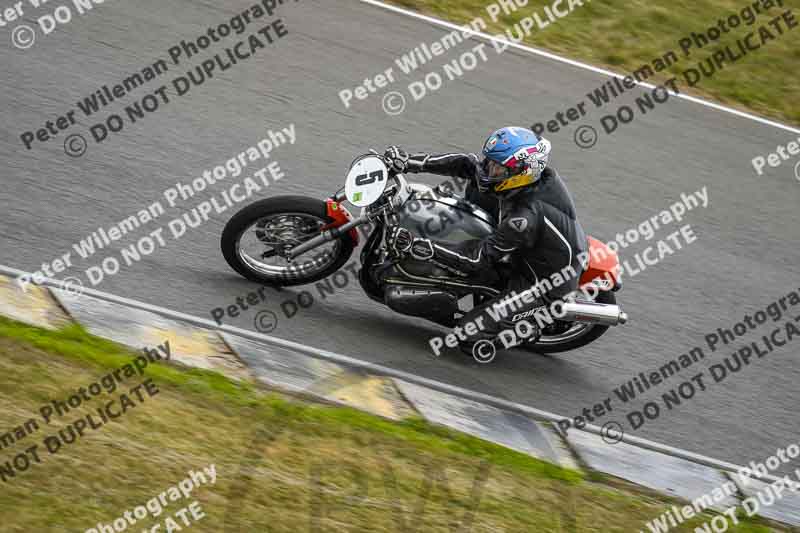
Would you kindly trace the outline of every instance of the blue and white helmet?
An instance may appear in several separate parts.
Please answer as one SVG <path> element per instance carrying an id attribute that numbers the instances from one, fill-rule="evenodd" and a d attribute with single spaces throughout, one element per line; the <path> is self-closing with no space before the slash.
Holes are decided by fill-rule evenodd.
<path id="1" fill-rule="evenodd" d="M 482 163 L 483 172 L 479 179 L 479 186 L 481 190 L 499 192 L 517 188 L 532 184 L 540 178 L 542 172 L 548 164 L 551 150 L 551 145 L 548 140 L 537 137 L 535 133 L 527 128 L 515 127 L 505 127 L 496 131 L 490 135 L 483 147 L 484 159 Z M 491 177 L 488 169 L 493 162 L 505 168 L 505 172 L 500 176 Z"/>

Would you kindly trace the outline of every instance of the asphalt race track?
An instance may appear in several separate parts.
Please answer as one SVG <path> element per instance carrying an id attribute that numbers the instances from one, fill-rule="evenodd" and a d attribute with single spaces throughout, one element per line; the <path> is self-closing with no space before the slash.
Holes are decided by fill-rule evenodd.
<path id="1" fill-rule="evenodd" d="M 161 193 L 179 182 L 186 183 L 257 143 L 269 132 L 294 124 L 297 141 L 271 152 L 286 176 L 260 195 L 301 194 L 322 199 L 339 188 L 351 160 L 361 153 L 396 143 L 410 150 L 478 151 L 488 132 L 505 124 L 529 126 L 575 104 L 608 79 L 600 74 L 514 49 L 500 55 L 487 43 L 488 61 L 391 117 L 382 110 L 382 90 L 345 108 L 338 94 L 393 66 L 396 57 L 423 42 L 432 43 L 448 32 L 434 25 L 353 0 L 289 2 L 275 12 L 289 33 L 179 98 L 170 81 L 268 23 L 266 16 L 177 66 L 170 62 L 168 50 L 247 9 L 255 0 L 204 2 L 142 0 L 105 3 L 42 36 L 35 19 L 49 10 L 28 8 L 24 22 L 37 29 L 37 42 L 25 51 L 12 46 L 8 26 L 0 43 L 0 156 L 3 162 L 0 192 L 0 264 L 33 271 L 72 249 L 72 245 L 101 227 L 110 227 L 158 200 L 168 208 L 162 216 L 86 261 L 73 255 L 73 266 L 55 277 L 76 277 L 90 287 L 85 270 L 163 225 L 166 245 L 101 282 L 96 289 L 204 317 L 259 287 L 230 271 L 219 250 L 219 236 L 233 209 L 217 215 L 177 240 L 168 236 L 167 223 L 220 191 L 213 186 L 170 209 Z M 690 223 L 697 241 L 629 279 L 618 299 L 632 319 L 586 349 L 549 358 L 518 351 L 503 354 L 490 366 L 481 366 L 453 351 L 434 358 L 426 341 L 441 330 L 423 321 L 397 315 L 369 300 L 354 283 L 288 319 L 279 305 L 304 289 L 266 290 L 267 302 L 225 322 L 253 330 L 257 311 L 272 310 L 280 320 L 273 334 L 572 417 L 613 395 L 612 390 L 641 372 L 649 372 L 697 346 L 705 347 L 707 360 L 696 367 L 697 372 L 786 322 L 769 323 L 711 355 L 703 336 L 734 324 L 800 286 L 800 183 L 793 170 L 799 158 L 757 176 L 749 161 L 799 137 L 794 133 L 674 97 L 608 136 L 602 132 L 595 147 L 581 150 L 572 139 L 579 123 L 600 128 L 600 117 L 643 92 L 638 90 L 548 137 L 554 143 L 554 162 L 575 196 L 587 232 L 605 241 L 655 215 L 686 194 L 708 187 L 709 207 L 691 210 L 682 223 L 657 231 L 657 240 Z M 763 458 L 797 440 L 798 370 L 796 341 L 760 359 L 636 430 L 636 435 L 740 464 Z M 57 119 L 105 84 L 111 86 L 160 59 L 169 61 L 169 72 L 123 96 L 90 117 L 76 111 L 76 124 L 27 150 L 19 136 Z M 614 399 L 615 410 L 596 423 L 616 421 L 632 432 L 624 414 L 689 379 L 696 368 L 688 368 L 627 406 Z M 162 85 L 171 100 L 132 125 L 123 110 Z M 407 86 L 482 41 L 475 40 L 407 76 L 395 70 L 395 89 L 408 94 Z M 124 129 L 96 144 L 89 128 L 113 113 L 125 116 Z M 63 144 L 69 134 L 83 134 L 89 145 L 83 157 L 68 157 Z M 649 246 L 641 241 L 622 252 L 623 260 Z M 426 175 L 419 179 L 435 185 L 441 179 Z"/>

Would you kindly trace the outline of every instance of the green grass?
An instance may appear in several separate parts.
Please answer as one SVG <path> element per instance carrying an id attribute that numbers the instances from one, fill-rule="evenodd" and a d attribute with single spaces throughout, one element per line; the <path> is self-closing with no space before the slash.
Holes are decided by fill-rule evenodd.
<path id="1" fill-rule="evenodd" d="M 95 399 L 0 452 L 0 464 L 52 434 L 145 378 L 151 378 L 161 391 L 115 421 L 89 433 L 52 456 L 40 451 L 42 462 L 0 485 L 0 532 L 85 531 L 99 522 L 108 523 L 186 477 L 188 471 L 216 464 L 217 484 L 202 486 L 194 495 L 207 517 L 191 525 L 191 531 L 288 531 L 397 531 L 404 520 L 408 531 L 449 531 L 472 513 L 472 531 L 599 532 L 638 531 L 671 502 L 618 481 L 592 481 L 600 476 L 586 476 L 417 419 L 395 423 L 350 409 L 311 404 L 230 380 L 212 372 L 157 365 L 146 368 L 144 376 L 130 379 L 116 394 Z M 0 431 L 4 433 L 38 414 L 38 408 L 53 399 L 66 399 L 71 393 L 130 361 L 136 355 L 111 342 L 93 337 L 75 325 L 55 333 L 0 319 Z M 127 530 L 137 532 L 163 521 L 192 500 L 172 503 L 158 519 L 148 518 Z M 767 526 L 751 523 L 730 531 L 760 533 L 771 531 Z M 674 531 L 691 531 L 700 519 Z"/>
<path id="2" fill-rule="evenodd" d="M 754 26 L 741 25 L 711 44 L 700 49 L 692 48 L 688 57 L 684 56 L 678 44 L 680 39 L 690 36 L 692 32 L 700 33 L 717 24 L 717 20 L 739 12 L 749 4 L 747 0 L 676 0 L 671 2 L 640 0 L 584 0 L 581 7 L 541 29 L 536 26 L 524 42 L 574 59 L 604 67 L 621 74 L 628 74 L 673 50 L 680 60 L 650 80 L 664 81 L 674 76 L 678 78 L 680 91 L 707 97 L 722 103 L 795 124 L 800 124 L 800 78 L 797 74 L 800 69 L 800 26 L 789 30 L 781 20 L 782 36 L 771 26 L 766 26 L 778 37 L 733 63 L 725 64 L 712 78 L 706 78 L 690 90 L 681 73 L 730 44 L 735 50 L 737 41 L 794 6 L 794 18 L 800 21 L 796 3 L 785 1 L 783 8 L 774 7 L 758 16 Z M 527 5 L 507 15 L 502 13 L 494 23 L 485 7 L 493 2 L 486 0 L 388 0 L 394 4 L 462 24 L 481 16 L 489 27 L 487 33 L 502 34 L 522 19 L 536 13 L 545 21 L 543 6 L 552 5 L 552 1 L 531 0 Z M 563 11 L 569 3 L 565 1 L 560 5 Z"/>

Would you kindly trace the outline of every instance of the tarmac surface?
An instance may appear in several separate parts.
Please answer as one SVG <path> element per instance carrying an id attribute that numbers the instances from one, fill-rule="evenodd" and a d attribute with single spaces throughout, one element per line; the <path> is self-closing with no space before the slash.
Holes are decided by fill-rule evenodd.
<path id="1" fill-rule="evenodd" d="M 232 272 L 219 251 L 221 229 L 240 204 L 173 238 L 168 223 L 274 160 L 285 176 L 251 198 L 294 193 L 323 199 L 342 186 L 349 163 L 361 153 L 396 143 L 411 151 L 478 151 L 490 130 L 506 124 L 530 126 L 587 99 L 586 94 L 609 80 L 600 74 L 513 49 L 499 55 L 490 43 L 480 49 L 488 58 L 455 79 L 448 79 L 442 67 L 483 42 L 470 40 L 405 76 L 393 61 L 421 43 L 433 43 L 449 33 L 442 28 L 353 0 L 291 2 L 278 7 L 273 17 L 253 18 L 240 35 L 231 35 L 175 63 L 168 51 L 251 8 L 252 2 L 236 0 L 225 3 L 147 0 L 102 3 L 80 16 L 71 2 L 72 20 L 44 36 L 36 19 L 57 6 L 26 7 L 22 21 L 36 31 L 36 43 L 24 50 L 11 46 L 12 24 L 0 30 L 0 55 L 5 74 L 0 81 L 0 155 L 5 163 L 0 191 L 0 264 L 33 271 L 71 251 L 71 266 L 54 277 L 74 277 L 91 287 L 86 271 L 111 255 L 121 261 L 121 270 L 98 283 L 96 289 L 204 317 L 259 288 Z M 427 339 L 443 330 L 421 320 L 397 315 L 367 298 L 355 282 L 322 299 L 315 286 L 265 291 L 264 301 L 225 323 L 253 329 L 259 311 L 273 311 L 278 321 L 272 334 L 573 417 L 610 397 L 613 410 L 594 423 L 616 422 L 633 432 L 625 415 L 652 400 L 662 405 L 660 416 L 634 431 L 636 435 L 739 464 L 761 460 L 798 440 L 797 338 L 716 384 L 706 376 L 706 389 L 668 410 L 660 396 L 754 341 L 800 316 L 800 306 L 711 353 L 704 336 L 734 325 L 799 287 L 800 183 L 790 160 L 757 176 L 749 161 L 795 139 L 798 135 L 674 97 L 643 115 L 633 101 L 647 90 L 635 89 L 599 110 L 589 105 L 587 115 L 547 137 L 554 144 L 554 163 L 572 191 L 586 232 L 604 241 L 637 226 L 687 195 L 707 186 L 709 205 L 686 213 L 683 221 L 658 230 L 652 241 L 635 243 L 621 253 L 626 260 L 688 223 L 698 239 L 634 276 L 628 276 L 618 298 L 631 320 L 584 349 L 548 358 L 518 351 L 503 354 L 490 366 L 481 366 L 454 351 L 437 358 L 430 352 Z M 273 149 L 270 161 L 253 161 L 239 178 L 228 177 L 171 208 L 162 193 L 179 182 L 185 184 L 292 124 L 297 140 Z M 641 372 L 648 374 L 699 345 L 707 358 L 624 405 L 612 391 Z M 165 212 L 85 261 L 71 246 L 101 228 L 110 228 L 159 200 Z M 75 105 L 105 85 L 110 88 L 162 59 L 169 69 L 88 116 Z M 251 54 L 180 95 L 172 81 L 217 55 L 232 63 L 225 49 Z M 395 83 L 345 107 L 338 94 L 386 71 L 394 66 Z M 161 227 L 165 245 L 127 266 L 120 252 Z M 624 103 L 636 108 L 636 118 L 610 135 L 603 133 L 600 119 Z M 414 102 L 407 86 L 436 71 L 445 79 L 441 88 Z M 115 113 L 124 119 L 123 129 L 97 144 L 90 129 Z M 287 319 L 280 306 L 304 290 L 315 295 L 316 304 Z M 20 136 L 53 122 L 56 131 L 60 115 L 68 127 L 26 148 Z M 381 107 L 386 90 L 400 91 L 407 99 L 406 111 L 392 116 Z M 573 140 L 578 126 L 592 125 L 600 135 L 593 148 L 581 149 Z M 74 133 L 84 136 L 87 151 L 79 158 L 65 154 L 65 140 Z M 147 110 L 134 124 L 124 108 L 138 103 Z M 73 136 L 66 149 L 81 151 L 81 140 Z M 421 175 L 420 181 L 437 184 L 443 179 Z"/>

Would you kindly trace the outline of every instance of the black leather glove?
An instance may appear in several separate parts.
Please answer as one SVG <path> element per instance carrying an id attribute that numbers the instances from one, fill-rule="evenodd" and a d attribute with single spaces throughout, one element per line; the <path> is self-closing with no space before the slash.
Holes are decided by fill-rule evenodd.
<path id="1" fill-rule="evenodd" d="M 409 156 L 403 149 L 393 145 L 386 149 L 383 156 L 384 160 L 389 168 L 393 170 L 397 173 L 404 173 L 407 171 L 408 167 Z"/>
<path id="2" fill-rule="evenodd" d="M 387 244 L 390 250 L 399 257 L 409 255 L 415 259 L 425 261 L 432 259 L 434 255 L 434 249 L 430 240 L 416 237 L 406 228 L 398 227 L 393 227 L 387 235 Z"/>

